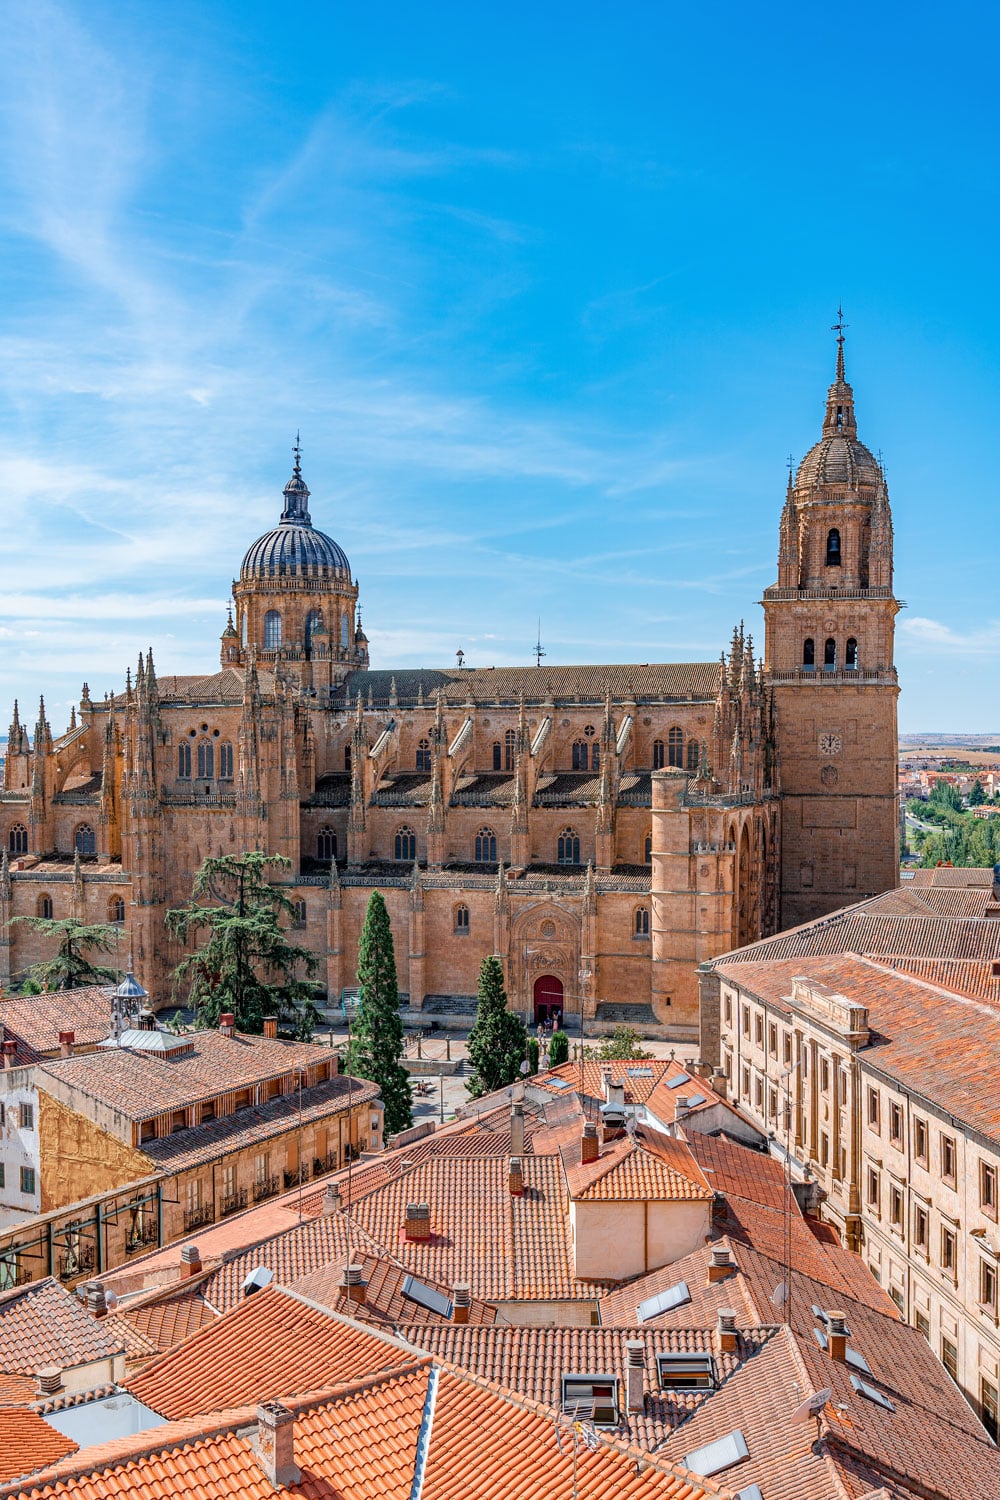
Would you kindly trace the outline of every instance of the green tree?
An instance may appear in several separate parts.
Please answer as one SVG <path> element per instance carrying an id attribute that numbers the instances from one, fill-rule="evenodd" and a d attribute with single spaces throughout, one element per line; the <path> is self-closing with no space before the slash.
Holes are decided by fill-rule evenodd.
<path id="1" fill-rule="evenodd" d="M 412 1095 L 409 1074 L 402 1065 L 403 1039 L 393 941 L 388 912 L 381 892 L 372 891 L 360 939 L 357 975 L 361 999 L 351 1038 L 349 1072 L 376 1083 L 380 1088 L 385 1111 L 385 1132 L 394 1135 L 412 1125 Z"/>
<path id="2" fill-rule="evenodd" d="M 518 1078 L 520 1066 L 526 1056 L 526 1028 L 520 1018 L 508 1009 L 502 966 L 498 957 L 492 955 L 483 959 L 479 973 L 476 1019 L 468 1039 L 468 1051 L 473 1073 L 466 1086 L 471 1095 L 477 1098 L 508 1086 Z"/>
<path id="3" fill-rule="evenodd" d="M 563 1030 L 558 1030 L 553 1033 L 550 1043 L 548 1063 L 550 1068 L 556 1068 L 569 1060 L 569 1037 Z"/>
<path id="4" fill-rule="evenodd" d="M 274 1015 L 294 1025 L 298 1037 L 308 1039 L 317 1017 L 312 988 L 298 973 L 313 974 L 319 965 L 313 953 L 289 941 L 279 919 L 294 914 L 293 901 L 269 883 L 268 870 L 291 868 L 288 858 L 253 850 L 242 854 L 206 858 L 195 877 L 191 901 L 186 906 L 166 912 L 166 930 L 183 941 L 208 935 L 202 947 L 183 958 L 174 971 L 175 991 L 185 986 L 200 1023 L 215 1026 L 223 1012 L 233 1013 L 239 1031 L 261 1033 L 265 1016 Z"/>
<path id="5" fill-rule="evenodd" d="M 93 962 L 87 952 L 112 952 L 121 934 L 111 925 L 81 923 L 73 919 L 58 919 L 26 916 L 12 918 L 10 926 L 20 923 L 45 936 L 57 940 L 55 956 L 30 966 L 30 979 L 41 989 L 75 988 L 112 983 L 116 981 L 115 969 Z"/>
<path id="6" fill-rule="evenodd" d="M 968 799 L 970 807 L 981 806 L 986 802 L 986 794 L 981 780 L 977 777 L 974 782 Z"/>
<path id="7" fill-rule="evenodd" d="M 641 1039 L 634 1029 L 624 1025 L 618 1025 L 614 1030 L 610 1037 L 605 1038 L 596 1050 L 587 1049 L 587 1055 L 593 1056 L 602 1061 L 619 1060 L 643 1060 L 653 1056 L 641 1046 Z"/>

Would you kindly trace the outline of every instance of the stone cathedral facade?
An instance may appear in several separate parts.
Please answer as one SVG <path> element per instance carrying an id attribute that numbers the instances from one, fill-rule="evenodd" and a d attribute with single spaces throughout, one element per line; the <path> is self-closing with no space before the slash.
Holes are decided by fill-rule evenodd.
<path id="1" fill-rule="evenodd" d="M 343 550 L 313 524 L 298 455 L 277 526 L 250 546 L 239 571 L 217 671 L 176 677 L 142 656 L 121 692 L 96 702 L 86 689 L 65 733 L 54 736 L 42 704 L 31 734 L 14 706 L 0 807 L 0 984 L 15 982 L 41 953 L 39 936 L 8 921 L 13 914 L 74 915 L 118 924 L 137 973 L 158 1004 L 167 1005 L 178 951 L 164 929 L 164 911 L 188 898 L 194 873 L 205 855 L 261 847 L 291 860 L 287 883 L 302 941 L 317 954 L 331 1003 L 354 985 L 358 936 L 371 889 L 384 892 L 392 919 L 401 992 L 428 1018 L 468 1004 L 484 954 L 503 957 L 511 1004 L 537 1020 L 558 1011 L 571 1027 L 643 1019 L 681 1037 L 697 1028 L 697 965 L 712 955 L 896 884 L 898 873 L 892 521 L 883 474 L 859 438 L 841 338 L 821 435 L 790 479 L 779 526 L 778 583 L 766 590 L 763 661 L 740 626 L 718 662 L 423 670 L 371 667 L 352 572 Z"/>

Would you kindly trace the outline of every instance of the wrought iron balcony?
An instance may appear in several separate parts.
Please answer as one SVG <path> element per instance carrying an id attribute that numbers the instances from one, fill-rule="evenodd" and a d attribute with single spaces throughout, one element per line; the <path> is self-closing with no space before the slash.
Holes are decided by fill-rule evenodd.
<path id="1" fill-rule="evenodd" d="M 220 1218 L 246 1208 L 248 1201 L 248 1193 L 246 1188 L 241 1188 L 222 1197 L 220 1208 Z"/>
<path id="2" fill-rule="evenodd" d="M 185 1211 L 184 1218 L 184 1228 L 186 1232 L 215 1222 L 215 1209 L 213 1204 L 204 1204 L 197 1208 Z"/>
<path id="3" fill-rule="evenodd" d="M 256 1203 L 276 1194 L 280 1187 L 280 1177 L 276 1174 L 267 1178 L 260 1179 L 254 1183 L 252 1191 L 253 1201 Z"/>

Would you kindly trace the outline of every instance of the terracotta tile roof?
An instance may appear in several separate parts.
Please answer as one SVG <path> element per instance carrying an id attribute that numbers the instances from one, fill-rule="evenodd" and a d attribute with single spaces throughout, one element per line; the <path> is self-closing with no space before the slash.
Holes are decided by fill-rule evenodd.
<path id="1" fill-rule="evenodd" d="M 702 1097 L 703 1102 L 688 1111 L 692 1115 L 721 1106 L 732 1109 L 712 1089 L 708 1083 L 689 1072 L 679 1061 L 655 1059 L 629 1060 L 569 1062 L 540 1074 L 530 1080 L 527 1091 L 532 1094 L 537 1090 L 559 1097 L 564 1095 L 563 1085 L 567 1085 L 579 1095 L 603 1104 L 605 1097 L 604 1078 L 609 1075 L 613 1083 L 623 1083 L 626 1106 L 646 1104 L 659 1120 L 670 1124 L 675 1118 L 677 1097 Z M 671 1087 L 670 1080 L 684 1080 Z"/>
<path id="2" fill-rule="evenodd" d="M 737 1263 L 745 1247 L 739 1242 L 724 1236 L 680 1259 L 607 1292 L 599 1302 L 600 1325 L 607 1327 L 634 1327 L 638 1324 L 637 1309 L 641 1303 L 682 1282 L 686 1284 L 691 1299 L 678 1306 L 643 1321 L 643 1326 L 677 1329 L 714 1329 L 719 1310 L 736 1311 L 738 1326 L 746 1328 L 774 1322 L 779 1314 L 772 1306 L 770 1317 L 761 1318 L 746 1278 L 741 1273 L 732 1273 L 723 1280 L 709 1284 L 708 1271 L 712 1248 L 728 1247 Z"/>
<path id="3" fill-rule="evenodd" d="M 883 955 L 881 959 L 888 966 L 956 994 L 988 1001 L 1000 1008 L 1000 974 L 994 973 L 995 961 L 945 958 L 911 958 L 905 955 Z"/>
<path id="4" fill-rule="evenodd" d="M 746 1198 L 771 1208 L 783 1210 L 787 1199 L 784 1166 L 765 1152 L 759 1152 L 724 1136 L 707 1136 L 692 1130 L 687 1144 L 691 1153 L 699 1164 L 714 1191 Z"/>
<path id="5" fill-rule="evenodd" d="M 450 1325 L 451 1319 L 446 1315 L 429 1308 L 404 1295 L 404 1285 L 411 1273 L 384 1257 L 354 1255 L 322 1266 L 300 1278 L 292 1285 L 295 1291 L 340 1313 L 360 1321 L 390 1328 L 401 1323 L 411 1325 L 427 1323 Z M 352 1303 L 343 1292 L 342 1279 L 344 1269 L 351 1259 L 362 1267 L 366 1288 L 365 1303 Z M 469 1310 L 468 1323 L 474 1325 L 491 1325 L 496 1321 L 497 1308 L 473 1297 Z M 430 1287 L 450 1300 L 453 1288 L 428 1281 Z"/>
<path id="6" fill-rule="evenodd" d="M 360 1255 L 381 1255 L 385 1252 L 356 1221 L 354 1215 L 338 1213 L 326 1217 L 306 1221 L 224 1255 L 221 1265 L 202 1282 L 202 1293 L 210 1308 L 224 1313 L 243 1302 L 242 1284 L 252 1270 L 264 1265 L 271 1270 L 277 1283 L 289 1287 L 303 1276 L 326 1265 L 354 1260 Z"/>
<path id="7" fill-rule="evenodd" d="M 598 1159 L 585 1165 L 581 1160 L 582 1141 L 580 1125 L 572 1122 L 560 1132 L 560 1151 L 570 1197 L 577 1201 L 711 1201 L 714 1190 L 684 1141 L 640 1128 L 634 1133 L 601 1145 Z"/>
<path id="8" fill-rule="evenodd" d="M 14 1408 L 0 1408 L 0 1483 L 21 1478 L 33 1472 L 49 1466 L 77 1450 L 78 1445 L 59 1432 L 34 1411 Z"/>
<path id="9" fill-rule="evenodd" d="M 0 1294 L 0 1369 L 12 1374 L 34 1375 L 40 1367 L 55 1365 L 65 1369 L 111 1358 L 122 1352 L 124 1345 L 107 1332 L 104 1326 L 89 1315 L 78 1298 L 52 1278 L 46 1278 Z"/>
<path id="10" fill-rule="evenodd" d="M 159 1057 L 126 1049 L 115 1049 L 45 1062 L 43 1071 L 138 1122 L 160 1113 L 282 1076 L 299 1067 L 329 1064 L 330 1050 L 316 1044 L 290 1042 L 240 1034 L 229 1038 L 214 1030 L 191 1033 L 192 1050 Z"/>
<path id="11" fill-rule="evenodd" d="M 216 1321 L 218 1314 L 208 1305 L 199 1287 L 195 1289 L 172 1290 L 166 1295 L 157 1292 L 155 1300 L 145 1300 L 135 1305 L 127 1305 L 107 1321 L 124 1338 L 127 1357 L 131 1359 L 150 1356 L 171 1349 L 201 1328 Z"/>
<path id="12" fill-rule="evenodd" d="M 849 951 L 879 959 L 889 955 L 931 958 L 1000 959 L 1000 921 L 990 916 L 977 919 L 952 916 L 902 915 L 880 911 L 878 903 L 890 904 L 886 898 L 877 897 L 718 957 L 713 966 L 735 963 L 785 960 L 798 957 L 832 955 Z"/>
<path id="13" fill-rule="evenodd" d="M 493 702 L 505 698 L 515 708 L 522 692 L 528 705 L 544 705 L 550 695 L 556 699 L 579 698 L 594 704 L 603 704 L 609 690 L 614 700 L 655 701 L 672 698 L 713 701 L 719 689 L 719 663 L 685 663 L 560 666 L 430 670 L 407 669 L 350 672 L 343 686 L 344 701 L 352 704 L 360 691 L 363 700 L 389 698 L 394 679 L 398 698 L 416 698 L 420 689 L 429 706 L 433 706 L 434 696 L 440 688 L 446 704 L 460 706 L 468 702 Z"/>
<path id="14" fill-rule="evenodd" d="M 5 1040 L 16 1040 L 18 1045 L 14 1060 L 17 1066 L 36 1061 L 41 1057 L 59 1054 L 59 1031 L 74 1030 L 76 1047 L 93 1046 L 107 1037 L 110 1030 L 110 1002 L 104 988 L 99 986 L 88 986 L 74 989 L 45 992 L 34 996 L 0 997 L 0 1030 Z"/>
<path id="15" fill-rule="evenodd" d="M 906 872 L 903 878 L 906 883 L 918 886 L 947 887 L 960 887 L 993 886 L 993 867 L 963 867 L 941 866 L 929 868 L 915 868 Z"/>
<path id="16" fill-rule="evenodd" d="M 602 1437 L 593 1452 L 581 1444 L 575 1463 L 567 1430 L 560 1443 L 550 1414 L 531 1403 L 494 1391 L 467 1375 L 420 1358 L 402 1369 L 284 1404 L 295 1414 L 295 1459 L 303 1478 L 291 1487 L 269 1484 L 253 1451 L 256 1405 L 184 1420 L 89 1450 L 35 1475 L 27 1487 L 5 1488 L 5 1494 L 60 1500 L 107 1500 L 111 1496 L 156 1500 L 186 1494 L 221 1500 L 408 1500 L 417 1493 L 423 1500 L 519 1500 L 544 1495 L 547 1500 L 571 1500 L 576 1472 L 578 1495 L 636 1500 L 699 1500 L 730 1493 L 659 1459 L 643 1459 L 637 1451 Z"/>
<path id="17" fill-rule="evenodd" d="M 852 953 L 836 957 L 772 962 L 726 964 L 724 973 L 735 983 L 787 1012 L 793 977 L 811 978 L 868 1007 L 871 1039 L 858 1053 L 861 1060 L 938 1104 L 984 1134 L 1000 1138 L 1000 1096 L 995 1059 L 1000 1048 L 1000 1011 L 987 1003 L 956 995 Z"/>
<path id="18" fill-rule="evenodd" d="M 32 1402 L 37 1393 L 36 1381 L 31 1377 L 0 1371 L 0 1406 L 28 1404 Z"/>
<path id="19" fill-rule="evenodd" d="M 267 1287 L 163 1356 L 125 1384 L 134 1397 L 170 1420 L 241 1404 L 308 1392 L 339 1381 L 357 1378 L 406 1363 L 406 1357 L 397 1344 L 308 1301 L 285 1288 Z"/>

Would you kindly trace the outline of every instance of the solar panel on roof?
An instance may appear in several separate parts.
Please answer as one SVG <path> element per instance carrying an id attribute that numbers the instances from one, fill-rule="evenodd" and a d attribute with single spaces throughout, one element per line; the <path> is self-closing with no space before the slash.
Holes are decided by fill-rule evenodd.
<path id="1" fill-rule="evenodd" d="M 858 1376 L 853 1374 L 850 1377 L 851 1383 L 857 1393 L 891 1412 L 895 1412 L 895 1407 L 891 1400 L 875 1387 L 870 1385 Z"/>
<path id="2" fill-rule="evenodd" d="M 636 1078 L 650 1078 L 654 1076 L 652 1068 L 628 1068 L 626 1071 L 628 1076 Z"/>
<path id="3" fill-rule="evenodd" d="M 699 1094 L 697 1094 L 689 1097 L 688 1104 L 689 1108 L 695 1108 L 706 1102 L 706 1096 Z"/>
<path id="4" fill-rule="evenodd" d="M 638 1322 L 644 1322 L 662 1313 L 685 1304 L 691 1300 L 690 1289 L 685 1281 L 680 1281 L 656 1295 L 646 1299 L 636 1306 L 636 1314 Z"/>
<path id="5" fill-rule="evenodd" d="M 847 1364 L 860 1371 L 865 1374 L 872 1375 L 873 1373 L 866 1359 L 857 1351 L 847 1346 L 845 1353 L 845 1357 Z"/>
<path id="6" fill-rule="evenodd" d="M 681 1461 L 684 1467 L 700 1477 L 710 1476 L 727 1469 L 749 1457 L 749 1453 L 742 1431 L 736 1430 L 718 1440 L 683 1456 Z"/>
<path id="7" fill-rule="evenodd" d="M 672 1089 L 679 1087 L 692 1081 L 689 1075 L 682 1074 L 667 1081 L 667 1086 Z"/>
<path id="8" fill-rule="evenodd" d="M 453 1310 L 451 1301 L 448 1296 L 411 1276 L 406 1276 L 402 1286 L 402 1296 L 433 1312 L 450 1319 Z"/>
<path id="9" fill-rule="evenodd" d="M 569 1081 L 559 1078 L 546 1079 L 547 1086 L 558 1089 L 567 1089 L 572 1086 Z"/>

